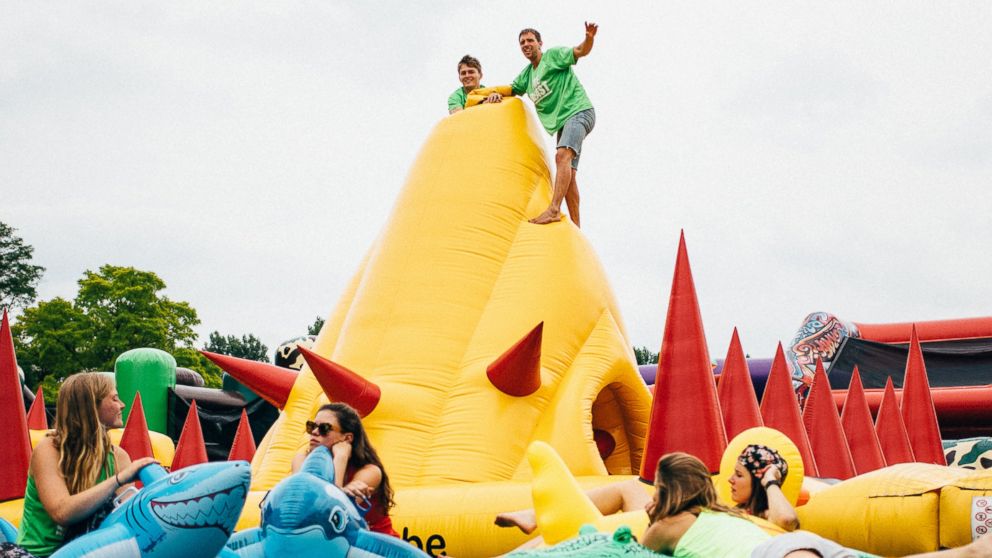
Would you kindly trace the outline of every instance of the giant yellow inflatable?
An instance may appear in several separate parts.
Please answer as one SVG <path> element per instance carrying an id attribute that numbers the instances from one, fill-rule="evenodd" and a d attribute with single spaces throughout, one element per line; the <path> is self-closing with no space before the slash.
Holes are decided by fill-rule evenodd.
<path id="1" fill-rule="evenodd" d="M 543 147 L 544 135 L 531 109 L 515 98 L 496 105 L 480 105 L 442 120 L 426 141 L 388 220 L 317 339 L 313 351 L 375 383 L 382 397 L 363 420 L 397 490 L 394 526 L 434 552 L 462 556 L 491 555 L 507 551 L 525 539 L 515 530 L 492 527 L 495 512 L 530 506 L 530 470 L 525 458 L 526 447 L 536 439 L 551 445 L 573 474 L 604 478 L 609 474 L 634 474 L 639 468 L 650 408 L 650 394 L 637 371 L 630 344 L 602 268 L 585 237 L 568 221 L 540 227 L 526 221 L 549 205 L 550 175 Z M 254 497 L 247 503 L 240 528 L 258 521 L 258 498 L 289 473 L 292 456 L 306 446 L 304 423 L 326 399 L 312 371 L 303 369 L 281 415 L 262 442 L 252 464 Z M 494 385 L 487 374 L 488 366 L 541 323 L 539 388 L 525 396 Z M 611 441 L 612 452 L 603 460 L 594 441 L 594 430 Z"/>

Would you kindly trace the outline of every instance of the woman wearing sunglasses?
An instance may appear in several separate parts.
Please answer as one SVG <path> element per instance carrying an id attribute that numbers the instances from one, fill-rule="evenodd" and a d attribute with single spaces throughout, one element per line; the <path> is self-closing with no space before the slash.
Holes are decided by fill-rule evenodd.
<path id="1" fill-rule="evenodd" d="M 335 469 L 335 484 L 355 500 L 360 509 L 367 510 L 365 517 L 371 531 L 399 537 L 393 527 L 387 511 L 394 505 L 393 492 L 381 460 L 370 442 L 357 412 L 345 403 L 331 403 L 320 407 L 313 421 L 306 422 L 306 430 L 310 437 L 308 449 L 295 455 L 291 466 L 293 473 L 299 471 L 308 453 L 315 447 L 322 445 L 331 450 Z"/>

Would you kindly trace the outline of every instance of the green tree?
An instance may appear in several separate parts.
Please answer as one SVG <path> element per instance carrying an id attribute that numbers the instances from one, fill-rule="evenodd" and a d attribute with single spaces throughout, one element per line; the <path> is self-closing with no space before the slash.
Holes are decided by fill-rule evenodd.
<path id="1" fill-rule="evenodd" d="M 92 337 L 92 328 L 86 316 L 69 301 L 58 297 L 48 301 L 43 301 L 34 306 L 26 308 L 11 327 L 13 337 L 18 344 L 16 349 L 18 362 L 24 371 L 26 385 L 35 386 L 48 374 L 58 381 L 76 372 L 90 368 L 94 364 L 88 357 L 88 346 Z"/>
<path id="2" fill-rule="evenodd" d="M 633 348 L 638 366 L 639 365 L 650 364 L 654 364 L 658 363 L 659 353 L 652 352 L 645 346 L 639 347 L 635 346 Z"/>
<path id="3" fill-rule="evenodd" d="M 308 335 L 318 335 L 324 324 L 325 320 L 321 317 L 317 316 L 313 324 L 308 327 Z"/>
<path id="4" fill-rule="evenodd" d="M 6 306 L 23 308 L 32 303 L 37 297 L 36 287 L 45 268 L 30 263 L 34 248 L 24 243 L 22 239 L 15 234 L 16 229 L 0 221 L 0 307 Z"/>
<path id="5" fill-rule="evenodd" d="M 188 349 L 195 352 L 193 345 L 197 337 L 193 329 L 199 322 L 196 311 L 185 302 L 175 302 L 159 293 L 166 288 L 165 282 L 154 273 L 133 268 L 104 265 L 97 272 L 86 271 L 78 283 L 80 288 L 72 303 L 58 298 L 27 308 L 11 329 L 17 343 L 18 360 L 24 370 L 28 385 L 34 387 L 50 374 L 57 382 L 73 373 L 85 370 L 112 370 L 117 356 L 128 350 L 139 347 L 152 347 L 185 357 L 182 364 L 208 376 L 196 357 L 179 350 Z"/>
<path id="6" fill-rule="evenodd" d="M 264 362 L 270 362 L 267 354 L 268 349 L 254 334 L 246 334 L 239 337 L 232 335 L 223 336 L 217 331 L 211 332 L 204 349 L 211 352 L 252 360 Z"/>

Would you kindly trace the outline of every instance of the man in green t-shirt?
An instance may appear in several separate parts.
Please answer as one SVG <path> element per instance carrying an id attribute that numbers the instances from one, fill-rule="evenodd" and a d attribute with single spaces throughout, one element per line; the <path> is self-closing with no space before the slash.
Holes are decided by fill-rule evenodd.
<path id="1" fill-rule="evenodd" d="M 478 59 L 466 54 L 459 62 L 457 67 L 459 80 L 463 85 L 456 90 L 448 97 L 448 105 L 449 115 L 460 111 L 465 108 L 468 93 L 475 89 L 484 87 L 486 86 L 480 84 L 482 73 L 481 64 Z"/>
<path id="2" fill-rule="evenodd" d="M 556 165 L 556 175 L 551 203 L 545 211 L 529 221 L 536 224 L 548 224 L 561 220 L 560 207 L 563 199 L 567 205 L 570 217 L 576 226 L 580 226 L 579 209 L 579 196 L 576 180 L 577 167 L 584 138 L 592 131 L 595 123 L 595 112 L 583 87 L 572 69 L 579 59 L 591 51 L 598 28 L 597 24 L 586 21 L 584 41 L 574 48 L 556 47 L 542 53 L 541 33 L 528 27 L 519 33 L 518 40 L 521 51 L 530 62 L 512 83 L 513 94 L 518 95 L 526 93 L 534 104 L 542 124 L 549 133 L 557 134 Z"/>

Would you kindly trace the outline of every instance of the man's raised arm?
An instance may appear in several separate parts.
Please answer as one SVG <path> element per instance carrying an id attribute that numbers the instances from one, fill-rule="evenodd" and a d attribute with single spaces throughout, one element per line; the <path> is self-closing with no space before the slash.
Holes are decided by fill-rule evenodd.
<path id="1" fill-rule="evenodd" d="M 598 24 L 591 22 L 585 22 L 585 37 L 582 43 L 573 48 L 573 53 L 576 60 L 589 54 L 593 47 L 595 36 L 598 30 Z"/>

